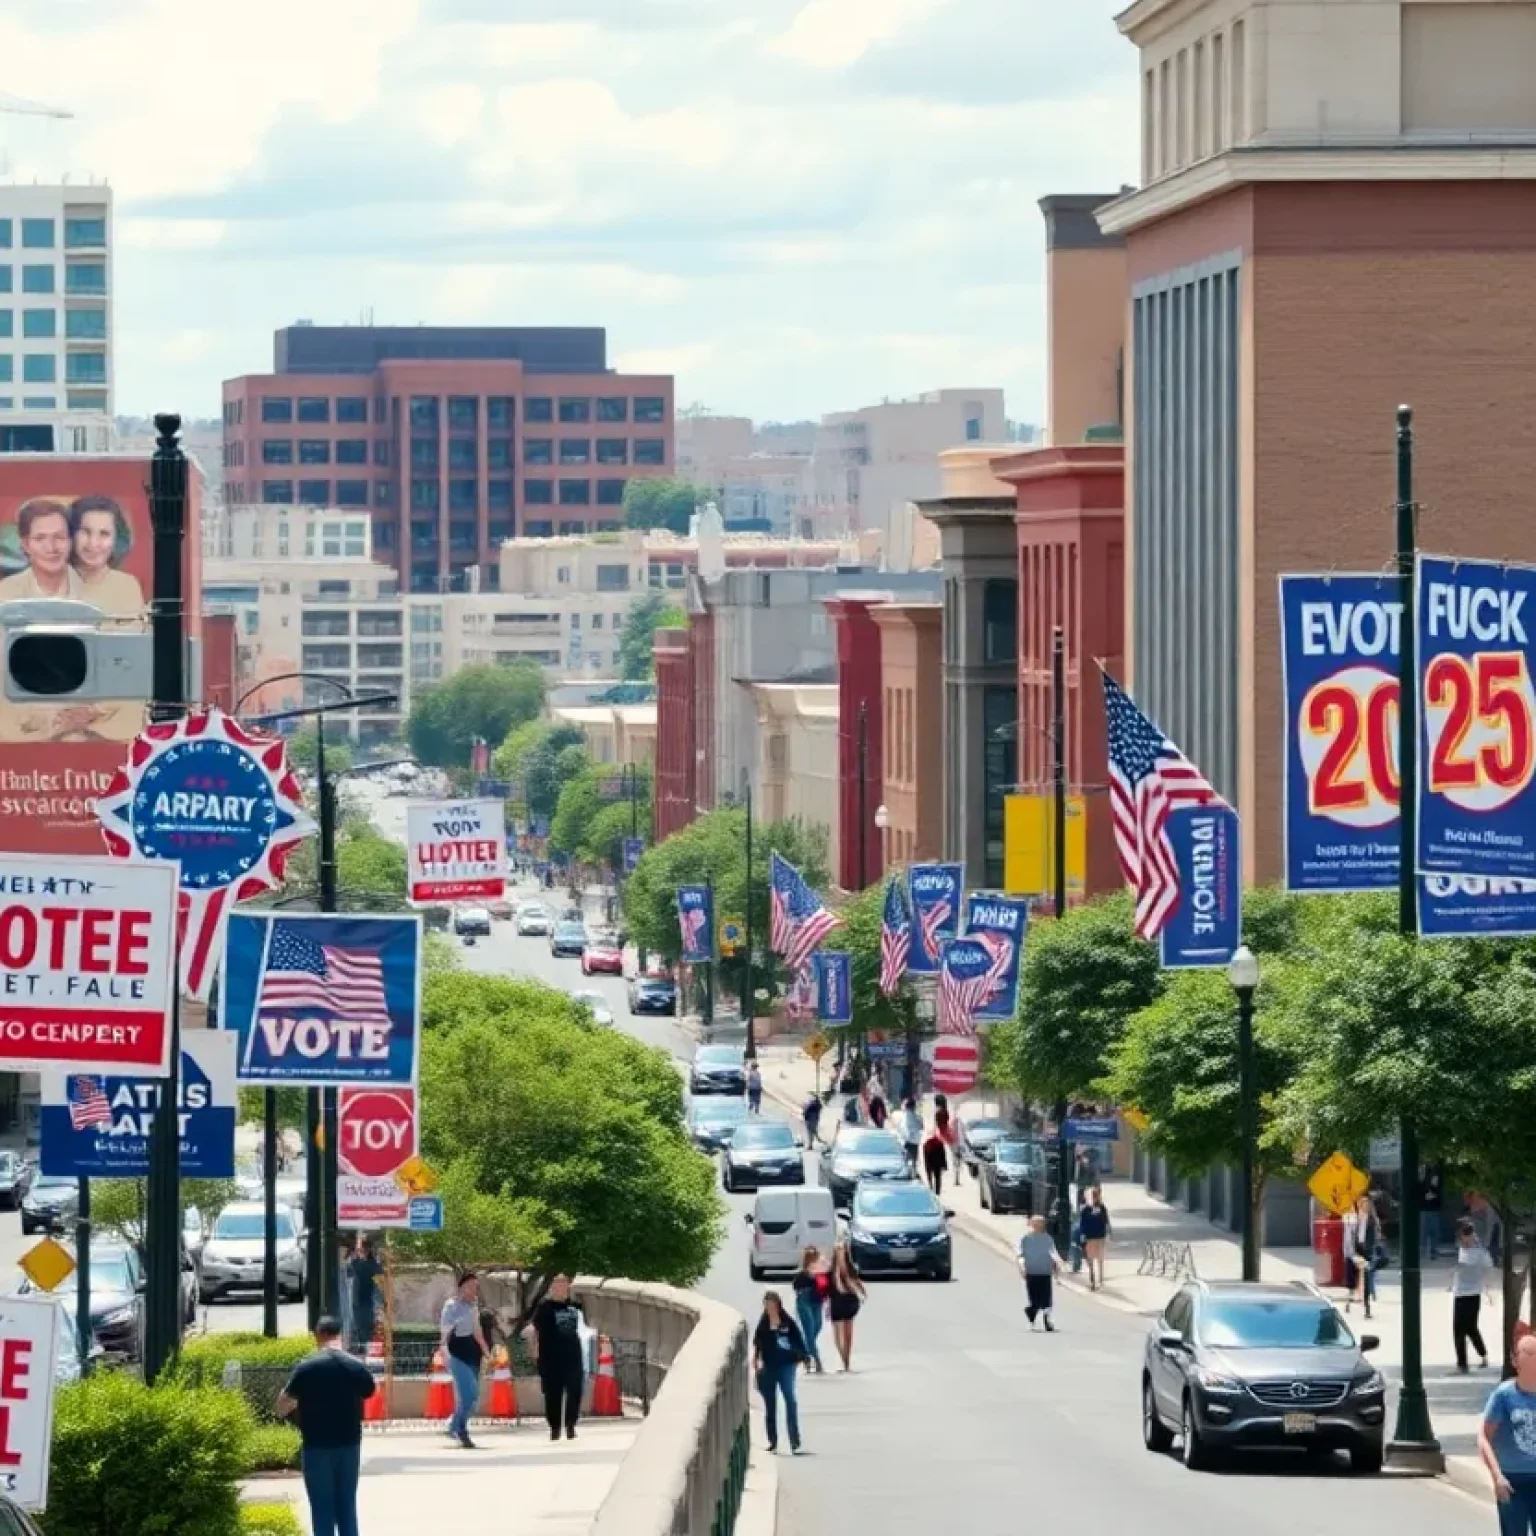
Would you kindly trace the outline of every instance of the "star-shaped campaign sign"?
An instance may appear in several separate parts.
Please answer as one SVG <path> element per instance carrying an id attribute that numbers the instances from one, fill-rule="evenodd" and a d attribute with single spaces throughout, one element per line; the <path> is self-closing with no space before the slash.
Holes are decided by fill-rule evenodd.
<path id="1" fill-rule="evenodd" d="M 218 966 L 229 907 L 279 885 L 291 851 L 317 829 L 304 807 L 282 740 L 254 735 L 217 708 L 150 726 L 133 742 L 127 763 L 117 770 L 95 809 L 110 853 L 117 857 L 180 862 L 180 968 L 183 990 L 191 997 L 205 999 Z"/>

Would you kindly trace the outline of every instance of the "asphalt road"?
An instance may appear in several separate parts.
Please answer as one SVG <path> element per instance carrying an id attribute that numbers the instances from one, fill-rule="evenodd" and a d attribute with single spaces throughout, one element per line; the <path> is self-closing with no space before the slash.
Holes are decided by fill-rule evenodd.
<path id="1" fill-rule="evenodd" d="M 1364 1528 L 1389 1529 L 1397 1536 L 1487 1536 L 1493 1512 L 1444 1484 L 1351 1476 L 1343 1459 L 1327 1470 L 1300 1460 L 1256 1458 L 1220 1473 L 1192 1474 L 1174 1458 L 1146 1453 L 1140 1440 L 1137 1376 L 1146 1324 L 1074 1293 L 1060 1299 L 1057 1335 L 1028 1332 L 1016 1273 L 994 1253 L 957 1234 L 954 1281 L 949 1286 L 912 1280 L 876 1282 L 857 1324 L 853 1373 L 803 1380 L 801 1394 L 806 1455 L 780 1461 L 780 1530 L 787 1536 L 845 1536 L 850 1528 L 911 1531 L 957 1530 L 972 1536 L 1012 1536 L 1035 1521 L 1073 1530 L 1127 1527 L 1150 1536 L 1185 1536 L 1193 1529 L 1235 1530 L 1246 1536 L 1349 1536 Z M 629 1017 L 624 984 L 612 977 L 583 978 L 576 960 L 553 960 L 544 941 L 516 938 L 509 924 L 497 923 L 491 938 L 459 953 L 472 970 L 530 976 L 570 990 L 592 987 L 608 996 L 619 1028 L 685 1062 L 693 1053 L 693 1040 L 668 1019 Z M 748 1279 L 745 1213 L 751 1197 L 736 1196 L 727 1235 L 701 1291 L 755 1318 L 764 1288 Z"/>

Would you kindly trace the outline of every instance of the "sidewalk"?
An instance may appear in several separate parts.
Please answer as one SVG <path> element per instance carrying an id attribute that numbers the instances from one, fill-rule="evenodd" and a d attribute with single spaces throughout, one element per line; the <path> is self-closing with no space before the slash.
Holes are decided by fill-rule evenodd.
<path id="1" fill-rule="evenodd" d="M 1104 1180 L 1104 1196 L 1112 1221 L 1104 1289 L 1090 1294 L 1084 1277 L 1068 1277 L 1067 1284 L 1109 1307 L 1150 1318 L 1159 1314 L 1181 1281 L 1138 1274 L 1147 1242 L 1188 1244 L 1196 1275 L 1208 1279 L 1239 1279 L 1242 1271 L 1239 1239 L 1198 1216 L 1168 1204 L 1131 1180 Z M 1501 1302 L 1484 1303 L 1483 1332 L 1494 1360 L 1489 1369 L 1462 1376 L 1455 1369 L 1451 1338 L 1450 1265 L 1444 1259 L 1423 1269 L 1421 1310 L 1424 1345 L 1424 1376 L 1433 1426 L 1447 1458 L 1447 1478 L 1476 1495 L 1491 1499 L 1487 1477 L 1476 1456 L 1476 1434 L 1483 1404 L 1498 1380 L 1501 1351 Z M 958 1228 L 1011 1260 L 1026 1218 L 981 1211 L 976 1181 L 966 1174 L 958 1187 L 947 1181 L 944 1196 Z M 1375 1333 L 1382 1341 L 1371 1357 L 1395 1388 L 1401 1361 L 1400 1271 L 1394 1266 L 1379 1273 L 1372 1321 L 1366 1322 L 1356 1307 L 1348 1319 L 1356 1334 Z M 813 1088 L 814 1066 L 798 1049 L 768 1047 L 759 1054 L 766 1093 L 796 1115 Z M 1313 1280 L 1313 1254 L 1308 1248 L 1265 1248 L 1261 1274 L 1266 1281 Z M 835 1105 L 825 1112 L 822 1124 L 830 1126 L 838 1113 Z M 1346 1293 L 1336 1289 L 1330 1293 L 1342 1309 Z M 1389 1404 L 1389 1431 L 1395 1409 Z M 919 1105 L 927 1118 L 931 1105 Z"/>

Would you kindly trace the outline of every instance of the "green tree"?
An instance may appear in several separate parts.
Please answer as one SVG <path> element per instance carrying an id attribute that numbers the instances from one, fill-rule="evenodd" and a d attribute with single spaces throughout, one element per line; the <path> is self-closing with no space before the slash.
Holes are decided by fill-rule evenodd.
<path id="1" fill-rule="evenodd" d="M 606 804 L 591 820 L 584 835 L 578 856 L 589 862 L 612 861 L 616 869 L 622 869 L 622 851 L 624 840 L 632 835 L 645 839 L 652 824 L 650 783 L 642 776 L 639 795 L 633 814 L 629 797 Z"/>
<path id="2" fill-rule="evenodd" d="M 492 755 L 492 772 L 498 779 L 521 782 L 524 778 L 528 758 L 554 728 L 549 722 L 534 718 L 512 728 Z"/>
<path id="3" fill-rule="evenodd" d="M 290 764 L 309 773 L 316 772 L 318 765 L 319 740 L 317 727 L 311 724 L 303 727 L 287 739 L 287 753 Z M 353 766 L 354 756 L 350 742 L 345 738 L 342 727 L 328 725 L 326 733 L 326 765 L 328 773 L 341 773 Z"/>
<path id="4" fill-rule="evenodd" d="M 881 1031 L 904 1036 L 919 1029 L 912 987 L 904 984 L 894 998 L 886 996 L 879 987 L 881 964 L 881 928 L 885 895 L 884 881 L 852 897 L 838 910 L 844 925 L 827 940 L 828 949 L 847 951 L 851 957 L 851 990 L 855 1032 Z"/>
<path id="5" fill-rule="evenodd" d="M 145 1181 L 134 1179 L 92 1179 L 91 1184 L 91 1219 L 94 1231 L 110 1233 L 126 1242 L 138 1242 L 143 1234 L 147 1198 Z M 240 1198 L 235 1180 L 184 1179 L 180 1184 L 183 1208 L 196 1208 L 207 1222 L 214 1220 L 225 1207 Z"/>
<path id="6" fill-rule="evenodd" d="M 631 604 L 625 617 L 620 642 L 620 677 L 626 680 L 646 679 L 654 675 L 653 637 L 656 629 L 686 627 L 688 621 L 686 612 L 664 591 L 647 592 Z"/>
<path id="7" fill-rule="evenodd" d="M 529 815 L 552 818 L 557 807 L 560 793 L 566 782 L 581 772 L 589 761 L 582 733 L 573 726 L 561 725 L 550 730 L 526 757 L 524 778 L 526 802 Z"/>
<path id="8" fill-rule="evenodd" d="M 576 776 L 566 781 L 561 789 L 550 831 L 550 847 L 556 851 L 594 863 L 615 860 L 616 848 L 630 833 L 629 771 L 611 765 L 587 763 Z M 642 829 L 650 825 L 650 788 L 648 772 L 640 770 L 635 820 Z M 622 791 L 622 798 L 615 799 L 607 792 L 616 786 Z"/>
<path id="9" fill-rule="evenodd" d="M 665 478 L 631 478 L 626 485 L 623 502 L 627 527 L 647 530 L 661 528 L 679 534 L 687 534 L 693 512 L 711 499 L 710 490 L 681 480 Z"/>
<path id="10" fill-rule="evenodd" d="M 507 666 L 488 664 L 464 667 L 443 682 L 417 689 L 405 730 L 409 745 L 420 762 L 451 769 L 467 767 L 474 742 L 478 739 L 500 744 L 512 728 L 537 717 L 544 707 L 545 687 L 543 672 L 535 663 L 519 661 Z"/>

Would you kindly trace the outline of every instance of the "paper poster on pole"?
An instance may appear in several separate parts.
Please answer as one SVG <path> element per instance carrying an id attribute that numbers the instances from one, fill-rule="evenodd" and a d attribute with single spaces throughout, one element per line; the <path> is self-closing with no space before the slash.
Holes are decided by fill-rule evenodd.
<path id="1" fill-rule="evenodd" d="M 56 1379 L 61 1333 L 71 1325 L 63 1308 L 51 1297 L 26 1297 L 0 1296 L 0 1490 L 25 1510 L 40 1511 L 46 1508 Z"/>
<path id="2" fill-rule="evenodd" d="M 418 1154 L 418 1100 L 414 1088 L 342 1089 L 338 1096 L 338 1149 L 337 1220 L 339 1227 L 356 1229 L 409 1228 L 412 1193 L 398 1174 Z"/>
<path id="3" fill-rule="evenodd" d="M 407 812 L 408 870 L 408 898 L 413 905 L 432 905 L 472 899 L 498 900 L 504 896 L 507 876 L 505 805 L 501 800 L 481 800 L 411 804 Z"/>
<path id="4" fill-rule="evenodd" d="M 0 1069 L 11 1071 L 68 1069 L 86 1072 L 166 1076 L 169 1064 L 169 1013 L 174 982 L 179 867 L 174 862 L 142 863 L 109 858 L 68 858 L 0 853 Z"/>

